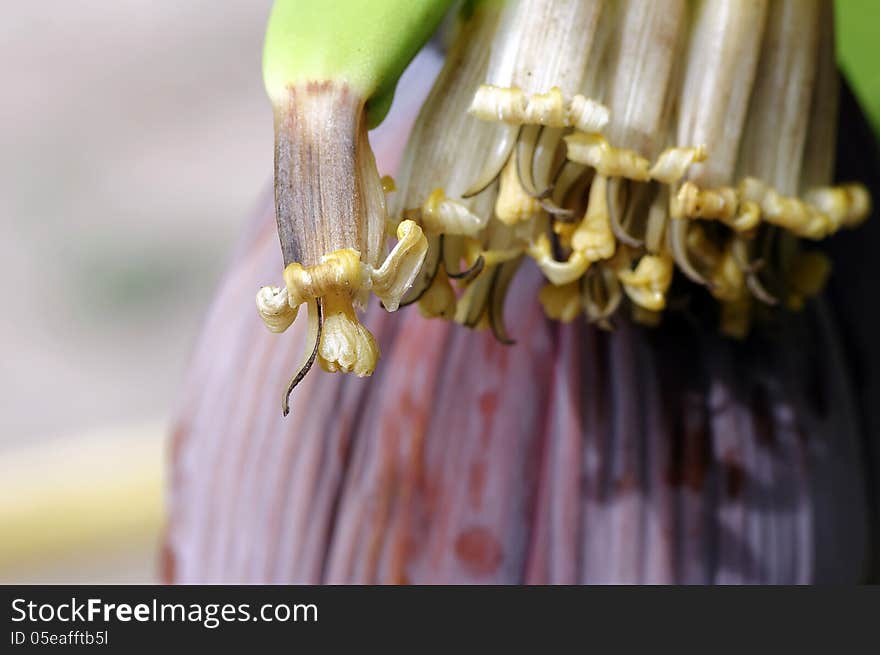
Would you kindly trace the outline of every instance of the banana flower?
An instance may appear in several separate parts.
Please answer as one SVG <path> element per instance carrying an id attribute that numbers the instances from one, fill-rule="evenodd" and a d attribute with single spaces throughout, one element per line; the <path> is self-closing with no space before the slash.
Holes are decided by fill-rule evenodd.
<path id="1" fill-rule="evenodd" d="M 172 441 L 171 510 L 162 561 L 166 581 L 258 583 L 791 583 L 863 581 L 876 574 L 878 393 L 880 360 L 870 284 L 877 221 L 823 245 L 820 240 L 859 224 L 873 211 L 866 186 L 850 181 L 834 184 L 835 170 L 880 187 L 880 168 L 858 109 L 836 80 L 831 3 L 820 0 L 535 0 L 466 2 L 453 21 L 442 68 L 429 46 L 399 84 L 398 105 L 371 146 L 366 130 L 384 117 L 399 69 L 385 62 L 386 77 L 320 55 L 341 28 L 308 14 L 317 3 L 280 1 L 269 25 L 266 77 L 276 116 L 276 196 L 247 231 L 208 315 L 191 367 Z M 365 45 L 407 60 L 440 18 L 439 3 L 374 2 L 352 19 L 366 34 L 375 22 L 411 36 L 389 45 L 364 36 Z M 277 17 L 294 7 L 313 22 L 303 46 L 276 68 L 270 52 L 292 34 Z M 242 312 L 259 283 L 282 267 L 285 285 L 260 289 L 256 314 Z M 408 86 L 438 73 L 421 109 Z M 373 377 L 303 375 L 314 360 L 326 369 Z M 285 388 L 285 420 L 274 411 L 276 388 Z M 839 97 L 846 120 L 836 145 Z M 296 367 L 298 341 L 307 342 L 305 361 Z M 397 168 L 394 183 L 378 174 Z M 294 321 L 303 303 L 309 319 Z"/>

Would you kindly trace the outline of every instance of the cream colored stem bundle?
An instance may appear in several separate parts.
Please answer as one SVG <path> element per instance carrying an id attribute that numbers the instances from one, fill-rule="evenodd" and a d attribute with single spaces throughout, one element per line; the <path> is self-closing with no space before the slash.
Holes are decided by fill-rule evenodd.
<path id="1" fill-rule="evenodd" d="M 831 185 L 837 82 L 834 61 L 832 6 L 830 0 L 508 0 L 467 1 L 454 27 L 447 59 L 413 129 L 399 177 L 387 205 L 366 135 L 377 104 L 358 73 L 322 81 L 310 75 L 281 86 L 267 78 L 276 116 L 276 205 L 286 268 L 284 288 L 266 287 L 258 297 L 259 310 L 271 331 L 285 330 L 305 302 L 313 325 L 303 370 L 314 360 L 326 369 L 370 374 L 379 350 L 354 313 L 373 292 L 389 310 L 415 302 L 425 315 L 451 319 L 470 327 L 490 327 L 501 341 L 510 341 L 503 319 L 504 298 L 525 255 L 534 260 L 549 282 L 540 297 L 549 317 L 567 321 L 579 315 L 609 327 L 619 309 L 627 307 L 633 320 L 656 325 L 675 294 L 689 298 L 695 283 L 718 302 L 714 317 L 723 332 L 740 337 L 773 306 L 795 310 L 820 291 L 831 267 L 820 254 L 802 249 L 800 239 L 816 240 L 857 224 L 870 212 L 871 198 L 859 183 Z M 383 262 L 385 230 L 395 227 L 399 242 Z"/>

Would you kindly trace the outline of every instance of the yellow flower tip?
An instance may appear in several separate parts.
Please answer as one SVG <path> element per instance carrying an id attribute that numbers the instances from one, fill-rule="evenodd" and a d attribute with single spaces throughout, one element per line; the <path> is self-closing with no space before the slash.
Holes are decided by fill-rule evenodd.
<path id="1" fill-rule="evenodd" d="M 296 306 L 309 299 L 320 298 L 332 293 L 353 293 L 362 287 L 363 271 L 359 253 L 352 249 L 341 249 L 321 257 L 320 263 L 306 268 L 295 262 L 288 265 L 284 271 L 284 279 L 291 305 Z"/>
<path id="2" fill-rule="evenodd" d="M 723 302 L 732 303 L 740 300 L 746 293 L 745 276 L 730 247 L 719 258 L 717 265 L 710 278 L 712 285 L 711 293 L 717 299 Z"/>
<path id="3" fill-rule="evenodd" d="M 570 126 L 571 104 L 565 100 L 561 90 L 554 86 L 545 93 L 526 94 L 518 87 L 499 87 L 483 83 L 477 90 L 468 111 L 472 115 L 481 120 L 503 122 L 518 125 L 526 124 L 553 127 L 565 127 Z"/>
<path id="4" fill-rule="evenodd" d="M 724 335 L 734 339 L 741 340 L 745 339 L 749 332 L 751 327 L 752 312 L 751 305 L 751 299 L 748 295 L 744 295 L 735 301 L 725 302 L 721 303 L 721 314 L 720 318 L 719 331 Z"/>
<path id="5" fill-rule="evenodd" d="M 583 310 L 583 305 L 579 282 L 575 281 L 561 286 L 550 284 L 545 285 L 539 292 L 539 299 L 548 318 L 566 323 L 573 321 Z"/>
<path id="6" fill-rule="evenodd" d="M 742 234 L 751 233 L 759 226 L 761 219 L 761 210 L 757 203 L 750 201 L 744 201 L 740 206 L 736 217 L 731 221 L 730 226 L 736 231 Z"/>
<path id="7" fill-rule="evenodd" d="M 869 191 L 863 184 L 847 184 L 842 187 L 847 195 L 849 202 L 849 207 L 844 222 L 845 226 L 851 228 L 859 225 L 872 213 L 872 199 Z"/>
<path id="8" fill-rule="evenodd" d="M 383 193 L 388 194 L 396 191 L 397 189 L 394 179 L 388 175 L 382 176 L 380 181 L 382 186 Z"/>
<path id="9" fill-rule="evenodd" d="M 562 91 L 557 87 L 552 87 L 547 93 L 535 93 L 527 99 L 525 123 L 532 124 L 538 124 L 550 127 L 566 127 L 568 123 L 569 108 L 563 97 Z"/>
<path id="10" fill-rule="evenodd" d="M 552 224 L 552 229 L 561 247 L 567 249 L 571 248 L 572 237 L 577 228 L 577 224 L 557 221 Z"/>
<path id="11" fill-rule="evenodd" d="M 568 112 L 568 124 L 583 133 L 601 133 L 610 121 L 610 113 L 607 107 L 593 100 L 578 94 L 573 97 Z"/>
<path id="12" fill-rule="evenodd" d="M 666 307 L 666 295 L 672 281 L 674 268 L 672 258 L 665 255 L 646 255 L 641 257 L 634 270 L 625 269 L 618 271 L 618 278 L 622 284 L 627 295 L 635 305 L 651 312 L 660 312 Z"/>
<path id="13" fill-rule="evenodd" d="M 692 182 L 686 182 L 680 189 L 676 197 L 678 206 L 676 213 L 684 217 L 694 219 L 698 218 L 707 219 L 713 219 L 728 224 L 732 223 L 736 217 L 739 204 L 738 196 L 736 190 L 729 187 L 702 190 Z"/>
<path id="14" fill-rule="evenodd" d="M 611 226 L 607 203 L 607 180 L 604 176 L 596 175 L 590 188 L 587 210 L 583 219 L 572 236 L 572 247 L 575 252 L 583 254 L 587 261 L 593 262 L 612 257 L 615 251 L 616 243 Z"/>
<path id="15" fill-rule="evenodd" d="M 522 124 L 525 114 L 527 102 L 524 92 L 518 88 L 503 88 L 483 83 L 477 90 L 468 111 L 471 115 L 481 120 L 507 122 L 517 124 Z"/>
<path id="16" fill-rule="evenodd" d="M 371 290 L 382 302 L 387 311 L 393 312 L 397 310 L 404 295 L 410 287 L 421 269 L 428 249 L 428 242 L 420 227 L 413 220 L 403 220 L 397 227 L 398 242 L 378 269 L 369 270 Z"/>
<path id="17" fill-rule="evenodd" d="M 324 320 L 317 357 L 319 365 L 327 372 L 338 372 L 353 373 L 360 377 L 368 376 L 373 373 L 380 355 L 378 346 L 372 334 L 360 323 L 355 314 L 350 297 L 340 294 L 333 294 L 323 298 Z"/>
<path id="18" fill-rule="evenodd" d="M 815 240 L 826 237 L 844 226 L 854 227 L 870 213 L 871 199 L 866 189 L 858 184 L 812 189 L 802 198 L 784 196 L 764 182 L 754 177 L 745 177 L 737 188 L 723 187 L 712 189 L 702 189 L 692 182 L 684 182 L 671 200 L 670 213 L 673 218 L 683 218 L 717 220 L 741 234 L 753 234 L 762 222 L 782 228 L 799 237 Z"/>
<path id="19" fill-rule="evenodd" d="M 446 273 L 441 269 L 434 278 L 429 287 L 419 300 L 418 305 L 421 315 L 427 318 L 441 318 L 445 320 L 453 320 L 456 312 L 457 298 Z"/>
<path id="20" fill-rule="evenodd" d="M 307 268 L 295 262 L 288 265 L 283 273 L 290 305 L 295 307 L 308 300 L 339 294 L 355 297 L 371 291 L 381 300 L 388 311 L 395 311 L 399 306 L 402 297 L 412 284 L 421 267 L 427 252 L 428 244 L 420 226 L 411 220 L 403 220 L 396 228 L 398 242 L 378 269 L 362 262 L 359 253 L 352 249 L 341 249 L 323 256 L 319 264 Z"/>
<path id="21" fill-rule="evenodd" d="M 648 181 L 651 177 L 649 171 L 651 162 L 631 150 L 612 147 L 601 134 L 577 132 L 563 137 L 567 147 L 567 158 L 574 162 L 589 166 L 595 169 L 598 175 L 608 177 L 621 177 L 637 181 Z"/>
<path id="22" fill-rule="evenodd" d="M 327 372 L 352 372 L 359 376 L 371 376 L 379 358 L 379 350 L 374 338 L 356 317 L 354 306 L 355 300 L 361 305 L 371 291 L 380 298 L 388 311 L 394 311 L 419 272 L 427 251 L 428 244 L 420 226 L 411 220 L 402 220 L 396 230 L 398 242 L 378 269 L 363 261 L 358 251 L 349 248 L 337 250 L 322 256 L 318 264 L 305 267 L 295 261 L 284 269 L 285 288 L 265 287 L 257 294 L 258 311 L 270 330 L 278 332 L 287 328 L 295 319 L 299 305 L 307 303 L 309 307 L 309 335 L 303 364 L 288 386 L 283 405 L 285 416 L 288 410 L 288 396 L 307 373 L 315 360 Z"/>
<path id="23" fill-rule="evenodd" d="M 820 239 L 826 237 L 833 229 L 833 224 L 828 215 L 818 210 L 811 205 L 797 198 L 783 196 L 772 189 L 768 189 L 761 200 L 761 206 L 762 216 L 765 222 L 786 229 L 797 236 L 810 239 Z"/>
<path id="24" fill-rule="evenodd" d="M 489 218 L 488 214 L 481 216 L 475 215 L 463 204 L 447 197 L 443 188 L 436 188 L 429 195 L 418 212 L 424 229 L 430 234 L 443 234 L 472 237 L 477 237 L 486 226 Z"/>
<path id="25" fill-rule="evenodd" d="M 649 172 L 651 179 L 669 185 L 677 184 L 685 176 L 692 165 L 707 160 L 707 151 L 704 145 L 693 147 L 679 147 L 669 148 L 663 151 Z"/>
<path id="26" fill-rule="evenodd" d="M 787 306 L 794 311 L 802 309 L 806 300 L 821 293 L 831 272 L 831 262 L 825 254 L 817 251 L 804 251 L 798 253 L 792 262 L 787 272 L 786 279 L 789 289 L 789 295 L 786 301 Z"/>
<path id="27" fill-rule="evenodd" d="M 284 332 L 294 321 L 298 312 L 298 306 L 290 306 L 288 292 L 286 288 L 266 286 L 260 289 L 256 298 L 256 304 L 260 316 L 269 330 L 274 333 Z"/>
<path id="28" fill-rule="evenodd" d="M 822 214 L 827 215 L 831 224 L 831 231 L 836 231 L 842 227 L 855 228 L 864 221 L 871 212 L 872 205 L 870 193 L 862 184 L 847 184 L 833 187 L 823 187 L 812 189 L 805 194 L 805 200 Z"/>
<path id="29" fill-rule="evenodd" d="M 528 248 L 527 253 L 536 263 L 539 268 L 553 285 L 562 286 L 578 280 L 588 269 L 590 262 L 584 254 L 575 249 L 564 263 L 554 259 L 550 242 L 546 234 L 541 234 Z"/>
<path id="30" fill-rule="evenodd" d="M 504 122 L 515 125 L 539 125 L 556 128 L 573 127 L 584 133 L 597 133 L 602 131 L 610 121 L 610 113 L 607 107 L 580 94 L 575 94 L 569 101 L 558 86 L 551 87 L 547 92 L 527 94 L 519 87 L 499 87 L 483 83 L 476 91 L 468 112 L 479 120 Z"/>
<path id="31" fill-rule="evenodd" d="M 480 317 L 479 321 L 472 328 L 478 331 L 483 331 L 491 329 L 491 324 L 489 318 L 488 312 L 484 312 Z"/>
<path id="32" fill-rule="evenodd" d="M 521 184 L 517 170 L 516 157 L 510 157 L 502 172 L 495 207 L 495 213 L 498 219 L 507 225 L 514 225 L 535 218 L 541 214 L 542 208 L 539 200 L 526 193 Z"/>

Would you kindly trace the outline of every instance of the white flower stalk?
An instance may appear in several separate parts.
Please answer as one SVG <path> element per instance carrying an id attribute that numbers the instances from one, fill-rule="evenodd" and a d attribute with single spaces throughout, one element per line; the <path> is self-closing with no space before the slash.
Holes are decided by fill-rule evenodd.
<path id="1" fill-rule="evenodd" d="M 679 122 L 679 138 L 690 138 L 706 144 L 708 159 L 690 170 L 687 181 L 673 194 L 670 242 L 678 264 L 693 279 L 703 282 L 723 305 L 721 330 L 731 335 L 743 336 L 753 315 L 752 297 L 767 305 L 783 297 L 790 308 L 801 307 L 807 293 L 818 293 L 829 269 L 817 255 L 800 256 L 796 238 L 820 239 L 845 226 L 854 225 L 869 212 L 870 200 L 860 185 L 829 186 L 834 147 L 832 129 L 836 122 L 836 96 L 831 3 L 824 0 L 780 0 L 771 3 L 707 0 L 698 7 L 691 49 L 703 51 L 703 59 L 689 58 Z M 725 106 L 688 99 L 719 95 L 730 99 Z M 724 228 L 709 230 L 694 218 L 719 222 Z M 715 57 L 704 50 L 715 43 Z M 721 17 L 726 17 L 723 30 L 716 25 Z M 723 64 L 740 61 L 738 69 Z M 816 129 L 816 143 L 808 136 Z"/>
<path id="2" fill-rule="evenodd" d="M 397 245 L 384 257 L 387 217 L 383 184 L 366 134 L 387 112 L 397 79 L 449 6 L 448 0 L 427 0 L 415 4 L 404 0 L 361 0 L 349 3 L 350 21 L 343 26 L 325 3 L 314 0 L 276 0 L 270 19 L 264 48 L 264 82 L 275 116 L 275 194 L 276 218 L 284 264 L 284 287 L 264 287 L 256 296 L 258 312 L 272 332 L 283 332 L 295 319 L 301 304 L 307 306 L 309 329 L 302 368 L 292 377 L 283 397 L 283 413 L 287 415 L 289 395 L 316 360 L 324 370 L 370 375 L 378 362 L 379 349 L 372 335 L 360 322 L 354 309 L 362 309 L 370 293 L 376 295 L 387 309 L 394 312 L 417 275 L 426 254 L 427 241 L 419 225 L 408 219 L 397 225 Z"/>
<path id="3" fill-rule="evenodd" d="M 502 3 L 491 0 L 476 3 L 463 14 L 445 64 L 414 126 L 398 178 L 399 190 L 391 199 L 392 215 L 417 221 L 429 239 L 428 255 L 416 280 L 402 304 L 417 302 L 423 315 L 451 319 L 470 327 L 490 327 L 501 341 L 510 341 L 503 323 L 503 304 L 507 289 L 531 236 L 531 226 L 507 226 L 497 218 L 497 208 L 507 206 L 519 212 L 518 203 L 526 206 L 535 201 L 527 196 L 498 195 L 498 181 L 490 180 L 478 194 L 468 193 L 468 189 L 480 173 L 486 154 L 504 142 L 507 126 L 479 120 L 467 112 L 476 88 L 486 76 L 489 64 L 489 48 L 476 45 L 490 43 L 499 25 Z"/>
<path id="4" fill-rule="evenodd" d="M 722 331 L 742 336 L 750 326 L 753 300 L 796 308 L 820 288 L 829 268 L 816 254 L 799 253 L 798 238 L 818 239 L 861 220 L 870 209 L 870 198 L 860 185 L 829 186 L 836 111 L 832 13 L 829 0 L 622 0 L 618 2 L 515 0 L 506 3 L 484 0 L 464 28 L 410 143 L 398 214 L 416 219 L 432 237 L 431 254 L 411 298 L 422 298 L 421 310 L 472 326 L 485 325 L 495 268 L 488 262 L 510 262 L 510 270 L 528 253 L 549 280 L 541 300 L 549 316 L 568 321 L 579 312 L 606 327 L 619 307 L 629 304 L 634 320 L 655 324 L 666 307 L 676 270 L 708 289 L 721 306 Z M 453 270 L 464 276 L 452 288 Z"/>
<path id="5" fill-rule="evenodd" d="M 506 170 L 501 182 L 501 196 L 519 199 L 526 194 L 536 199 L 549 196 L 551 181 L 558 162 L 557 154 L 564 128 L 575 127 L 590 132 L 601 131 L 608 122 L 607 109 L 582 93 L 591 77 L 590 66 L 598 67 L 602 40 L 599 36 L 605 0 L 511 0 L 505 5 L 500 24 L 491 45 L 491 56 L 485 82 L 476 90 L 469 111 L 478 118 L 504 125 L 504 131 L 469 191 L 469 195 L 480 191 Z M 509 224 L 536 218 L 541 214 L 541 202 L 525 203 L 518 201 L 499 205 L 498 218 Z"/>
<path id="6" fill-rule="evenodd" d="M 270 330 L 283 331 L 305 302 L 313 325 L 304 370 L 315 360 L 325 369 L 371 374 L 379 351 L 353 311 L 373 292 L 389 310 L 415 302 L 423 314 L 453 320 L 469 327 L 490 327 L 501 342 L 511 342 L 503 321 L 504 297 L 525 254 L 534 260 L 549 282 L 539 297 L 549 317 L 568 322 L 580 314 L 606 328 L 624 306 L 636 321 L 656 325 L 680 286 L 697 282 L 717 301 L 722 332 L 744 336 L 762 304 L 797 309 L 820 290 L 831 268 L 819 253 L 802 251 L 800 244 L 858 224 L 870 210 L 870 197 L 860 184 L 831 185 L 837 86 L 831 0 L 475 0 L 465 3 L 447 61 L 415 124 L 388 212 L 366 136 L 372 108 L 358 84 L 310 79 L 278 87 L 267 82 L 276 112 L 276 196 L 285 267 L 285 288 L 265 287 L 258 296 L 258 308 Z M 398 244 L 383 258 L 385 231 L 397 227 Z"/>
<path id="7" fill-rule="evenodd" d="M 633 304 L 653 313 L 665 308 L 665 296 L 672 279 L 672 261 L 662 241 L 667 220 L 666 203 L 667 192 L 662 186 L 680 178 L 691 164 L 705 158 L 701 148 L 673 148 L 660 153 L 667 142 L 687 21 L 687 4 L 682 0 L 627 0 L 620 3 L 605 65 L 607 72 L 603 82 L 602 98 L 610 109 L 610 120 L 604 135 L 577 132 L 565 138 L 568 159 L 596 171 L 584 220 L 574 232 L 569 260 L 580 252 L 597 266 L 608 270 L 592 275 L 592 282 L 584 288 L 588 295 L 600 289 L 605 297 L 608 283 L 616 274 Z M 607 322 L 607 309 L 597 313 L 589 308 L 608 307 L 598 296 L 586 305 L 588 316 L 597 321 Z M 610 261 L 619 243 L 646 252 L 641 258 L 621 256 Z M 580 243 L 592 245 L 591 250 L 581 251 Z M 634 271 L 629 268 L 632 261 L 637 261 Z"/>
<path id="8" fill-rule="evenodd" d="M 709 285 L 705 275 L 697 271 L 691 261 L 688 248 L 689 217 L 709 206 L 728 212 L 728 223 L 740 218 L 734 196 L 708 197 L 700 202 L 686 195 L 691 189 L 712 188 L 731 185 L 735 173 L 736 159 L 759 57 L 767 10 L 767 0 L 700 0 L 693 8 L 692 26 L 686 56 L 678 119 L 677 138 L 679 142 L 697 143 L 706 147 L 708 159 L 692 167 L 687 176 L 689 181 L 679 193 L 673 192 L 671 211 L 672 219 L 668 233 L 670 247 L 680 269 L 694 281 Z M 746 215 L 745 223 L 754 207 L 748 206 Z"/>
<path id="9" fill-rule="evenodd" d="M 469 280 L 483 269 L 481 238 L 491 216 L 497 193 L 497 183 L 480 195 L 464 198 L 464 194 L 479 171 L 486 152 L 495 146 L 499 137 L 499 127 L 468 116 L 467 110 L 474 90 L 485 76 L 489 59 L 489 50 L 470 46 L 474 43 L 488 43 L 496 31 L 501 9 L 498 2 L 481 2 L 459 24 L 444 66 L 414 125 L 398 176 L 399 190 L 390 199 L 391 216 L 411 218 L 421 225 L 428 238 L 429 246 L 425 263 L 402 304 L 418 303 L 424 315 L 451 318 L 455 315 L 457 301 L 449 280 Z"/>
<path id="10" fill-rule="evenodd" d="M 300 304 L 307 305 L 311 327 L 302 369 L 293 378 L 284 402 L 293 388 L 316 360 L 327 371 L 353 372 L 361 377 L 372 374 L 380 352 L 371 334 L 359 322 L 354 307 L 362 308 L 370 291 L 378 296 L 388 310 L 394 311 L 417 275 L 427 249 L 427 241 L 420 227 L 412 221 L 402 221 L 397 230 L 398 243 L 383 262 L 382 251 L 385 240 L 386 213 L 384 191 L 368 141 L 363 100 L 344 86 L 311 83 L 290 88 L 284 101 L 276 103 L 276 217 L 284 261 L 285 290 L 274 287 L 263 288 L 257 296 L 258 311 L 271 331 L 283 331 L 295 320 Z M 288 309 L 281 306 L 286 298 Z"/>

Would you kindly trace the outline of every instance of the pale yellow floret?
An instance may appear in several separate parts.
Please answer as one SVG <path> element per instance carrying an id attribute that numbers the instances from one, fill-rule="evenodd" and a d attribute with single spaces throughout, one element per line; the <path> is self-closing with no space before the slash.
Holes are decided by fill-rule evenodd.
<path id="1" fill-rule="evenodd" d="M 820 239 L 826 237 L 832 230 L 833 225 L 831 219 L 815 207 L 797 198 L 783 196 L 767 186 L 760 200 L 761 215 L 764 222 L 783 228 L 800 237 L 812 239 Z"/>
<path id="2" fill-rule="evenodd" d="M 790 293 L 786 299 L 786 306 L 793 311 L 798 311 L 802 309 L 806 300 L 819 294 L 824 288 L 831 271 L 830 261 L 823 253 L 815 251 L 803 251 L 796 255 L 787 272 L 786 279 Z"/>
<path id="3" fill-rule="evenodd" d="M 419 300 L 418 305 L 421 315 L 427 318 L 439 317 L 451 321 L 455 316 L 457 301 L 456 296 L 445 271 L 441 268 L 437 273 L 428 288 Z"/>
<path id="4" fill-rule="evenodd" d="M 529 220 L 540 215 L 542 211 L 541 203 L 535 198 L 531 196 L 522 188 L 517 171 L 516 161 L 514 157 L 510 157 L 502 172 L 499 187 L 499 191 L 495 206 L 495 213 L 498 219 L 505 224 L 510 225 Z"/>
<path id="5" fill-rule="evenodd" d="M 573 97 L 568 112 L 568 125 L 575 128 L 581 132 L 588 133 L 601 133 L 610 121 L 610 113 L 607 107 L 593 100 L 578 94 Z"/>
<path id="6" fill-rule="evenodd" d="M 331 294 L 323 298 L 324 323 L 317 357 L 319 365 L 327 372 L 354 372 L 358 377 L 370 376 L 374 370 L 380 355 L 378 346 L 372 335 L 359 321 L 355 315 L 350 298 L 342 294 Z"/>
<path id="7" fill-rule="evenodd" d="M 609 113 L 606 107 L 579 94 L 567 101 L 559 87 L 553 87 L 544 93 L 526 94 L 518 87 L 499 87 L 482 83 L 475 93 L 468 112 L 480 120 L 495 121 L 518 125 L 539 125 L 558 128 L 573 127 L 586 132 L 599 132 L 606 126 L 609 120 Z"/>
<path id="8" fill-rule="evenodd" d="M 709 279 L 712 284 L 711 294 L 717 299 L 724 302 L 734 302 L 746 295 L 745 276 L 733 253 L 732 248 L 728 247 L 721 253 L 716 266 Z"/>
<path id="9" fill-rule="evenodd" d="M 493 249 L 482 251 L 481 255 L 484 261 L 484 269 L 490 269 L 499 264 L 510 261 L 523 254 L 523 248 L 511 248 L 509 249 Z"/>
<path id="10" fill-rule="evenodd" d="M 298 307 L 291 307 L 287 289 L 273 286 L 265 286 L 260 289 L 255 300 L 260 316 L 270 331 L 276 333 L 284 332 L 294 321 L 298 312 Z"/>
<path id="11" fill-rule="evenodd" d="M 833 232 L 844 227 L 852 228 L 859 225 L 871 213 L 871 197 L 866 188 L 860 184 L 847 184 L 833 187 L 822 187 L 809 190 L 805 195 L 805 200 L 827 216 L 831 222 Z"/>
<path id="12" fill-rule="evenodd" d="M 664 309 L 666 305 L 666 294 L 672 282 L 674 266 L 671 256 L 665 255 L 646 255 L 641 257 L 634 270 L 626 269 L 618 271 L 617 275 L 623 286 L 625 292 L 632 302 L 645 309 L 656 312 Z"/>
<path id="13" fill-rule="evenodd" d="M 538 267 L 552 284 L 560 286 L 576 281 L 586 272 L 590 265 L 590 260 L 581 252 L 574 250 L 564 263 L 554 259 L 550 242 L 546 234 L 540 234 L 528 249 L 528 255 L 535 260 Z"/>
<path id="14" fill-rule="evenodd" d="M 539 292 L 539 299 L 547 317 L 566 323 L 573 321 L 583 310 L 582 296 L 579 282 L 575 281 L 561 286 L 550 284 L 545 285 Z"/>
<path id="15" fill-rule="evenodd" d="M 529 124 L 537 124 L 552 127 L 567 127 L 568 115 L 568 108 L 561 91 L 558 87 L 553 87 L 546 93 L 536 93 L 527 98 L 524 123 Z"/>
<path id="16" fill-rule="evenodd" d="M 843 227 L 855 227 L 871 212 L 870 195 L 862 185 L 855 184 L 814 189 L 808 192 L 803 199 L 783 195 L 759 179 L 747 176 L 740 183 L 738 188 L 724 187 L 712 189 L 701 189 L 691 182 L 684 183 L 671 201 L 671 215 L 675 218 L 696 218 L 718 220 L 740 233 L 752 231 L 762 222 L 785 229 L 796 236 L 815 240 L 823 238 Z"/>
<path id="17" fill-rule="evenodd" d="M 288 265 L 284 271 L 284 280 L 288 292 L 290 305 L 296 307 L 309 299 L 321 298 L 330 293 L 347 292 L 351 294 L 361 289 L 364 276 L 364 268 L 361 264 L 360 255 L 355 249 L 341 249 L 323 256 L 319 264 L 307 268 L 295 262 Z"/>
<path id="18" fill-rule="evenodd" d="M 477 90 L 467 112 L 481 120 L 506 122 L 516 124 L 521 124 L 525 118 L 527 102 L 525 94 L 518 88 L 504 88 L 483 84 Z"/>
<path id="19" fill-rule="evenodd" d="M 756 202 L 749 200 L 741 202 L 740 194 L 732 187 L 723 187 L 716 189 L 701 190 L 693 182 L 686 182 L 673 199 L 671 213 L 674 218 L 709 219 L 716 220 L 725 224 L 740 233 L 752 231 L 759 225 L 761 217 L 759 206 Z"/>
<path id="20" fill-rule="evenodd" d="M 707 270 L 712 270 L 717 267 L 721 257 L 721 253 L 716 245 L 706 236 L 705 231 L 698 226 L 694 226 L 687 232 L 687 250 L 700 269 Z"/>
<path id="21" fill-rule="evenodd" d="M 598 134 L 577 132 L 564 137 L 567 148 L 567 159 L 594 168 L 598 175 L 609 177 L 621 177 L 637 181 L 647 181 L 651 178 L 649 172 L 650 161 L 631 150 L 612 147 L 605 138 Z"/>
<path id="22" fill-rule="evenodd" d="M 369 271 L 370 288 L 388 311 L 396 311 L 404 294 L 409 288 L 418 274 L 427 252 L 428 245 L 427 240 L 419 226 L 411 220 L 403 220 L 397 229 L 398 242 L 386 258 L 380 268 Z"/>
<path id="23" fill-rule="evenodd" d="M 388 194 L 396 191 L 397 189 L 394 179 L 390 175 L 385 175 L 381 177 L 380 181 L 382 188 L 384 194 Z"/>
<path id="24" fill-rule="evenodd" d="M 390 311 L 395 311 L 420 270 L 427 251 L 427 241 L 420 226 L 411 220 L 403 220 L 396 230 L 398 242 L 378 269 L 361 261 L 360 253 L 353 249 L 341 249 L 323 256 L 318 264 L 306 268 L 295 262 L 288 265 L 284 272 L 285 288 L 263 287 L 257 295 L 257 305 L 260 316 L 272 332 L 283 332 L 292 324 L 301 304 L 322 301 L 323 323 L 317 357 L 319 365 L 327 371 L 353 372 L 360 376 L 371 375 L 379 356 L 379 351 L 373 336 L 358 320 L 354 310 L 354 299 L 372 291 Z"/>
<path id="25" fill-rule="evenodd" d="M 596 175 L 591 185 L 587 209 L 584 218 L 578 226 L 572 236 L 572 247 L 577 253 L 582 253 L 589 262 L 610 258 L 614 253 L 616 244 L 609 218 L 607 203 L 607 179 L 601 175 Z"/>
<path id="26" fill-rule="evenodd" d="M 559 243 L 563 248 L 568 249 L 571 247 L 571 240 L 574 233 L 577 228 L 577 223 L 561 222 L 557 221 L 552 226 L 552 230 L 556 235 Z"/>
<path id="27" fill-rule="evenodd" d="M 677 184 L 685 176 L 692 165 L 706 160 L 707 154 L 704 145 L 695 147 L 680 147 L 668 148 L 662 152 L 649 172 L 651 179 L 669 185 Z"/>
<path id="28" fill-rule="evenodd" d="M 438 188 L 431 193 L 422 206 L 420 214 L 423 227 L 429 234 L 446 234 L 473 237 L 477 237 L 486 226 L 489 217 L 475 215 L 463 204 L 447 197 L 442 189 Z"/>

